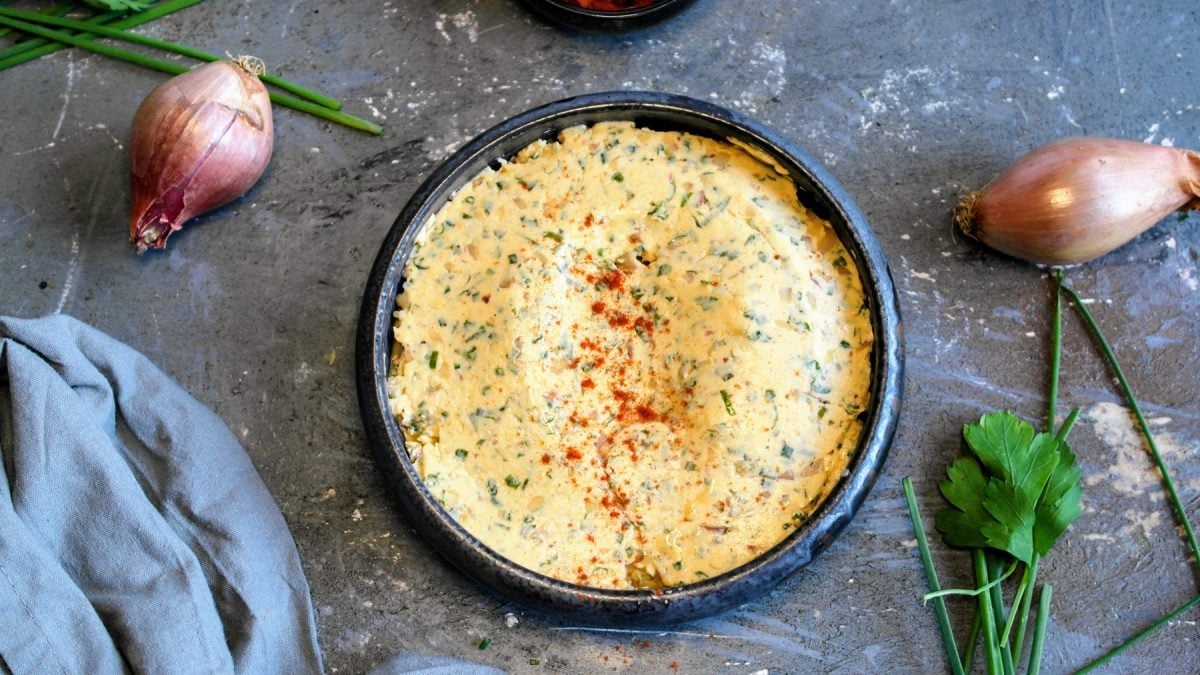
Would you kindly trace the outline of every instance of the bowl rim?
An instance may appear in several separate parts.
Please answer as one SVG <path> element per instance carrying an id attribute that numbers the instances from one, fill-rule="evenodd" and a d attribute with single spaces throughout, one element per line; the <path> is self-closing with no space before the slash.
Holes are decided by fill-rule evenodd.
<path id="1" fill-rule="evenodd" d="M 650 4 L 640 7 L 615 10 L 604 10 L 588 8 L 574 4 L 568 0 L 528 0 L 534 2 L 552 5 L 557 9 L 591 19 L 610 20 L 636 18 L 661 12 L 668 11 L 676 5 L 688 5 L 695 0 L 655 0 Z"/>
<path id="2" fill-rule="evenodd" d="M 658 0 L 646 6 L 621 10 L 604 10 L 585 8 L 571 3 L 566 0 L 525 0 L 526 4 L 547 19 L 564 27 L 587 32 L 600 33 L 629 33 L 650 27 L 673 16 L 695 2 L 695 0 Z"/>
<path id="3" fill-rule="evenodd" d="M 847 192 L 825 167 L 780 135 L 748 117 L 704 101 L 661 92 L 617 91 L 586 94 L 545 104 L 510 117 L 473 138 L 434 170 L 410 197 L 383 240 L 364 289 L 356 337 L 356 385 L 366 436 L 391 478 L 391 488 L 401 509 L 424 540 L 467 576 L 507 598 L 546 613 L 594 625 L 667 625 L 714 614 L 757 597 L 807 564 L 841 532 L 864 501 L 881 470 L 897 425 L 902 391 L 903 331 L 895 288 L 883 252 L 867 222 Z M 830 222 L 857 265 L 875 331 L 872 359 L 872 390 L 857 451 L 839 481 L 808 520 L 771 549 L 739 567 L 703 581 L 663 590 L 612 590 L 574 585 L 525 568 L 493 551 L 468 532 L 436 502 L 410 460 L 399 425 L 391 414 L 387 394 L 393 312 L 412 244 L 421 227 L 464 182 L 538 138 L 552 138 L 563 128 L 610 119 L 649 121 L 650 128 L 687 131 L 725 140 L 738 139 L 765 153 L 787 170 L 801 194 L 801 202 Z"/>

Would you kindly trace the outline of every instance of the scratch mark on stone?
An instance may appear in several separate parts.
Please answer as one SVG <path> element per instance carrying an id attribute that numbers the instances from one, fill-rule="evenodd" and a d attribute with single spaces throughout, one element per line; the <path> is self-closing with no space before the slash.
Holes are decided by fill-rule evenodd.
<path id="1" fill-rule="evenodd" d="M 53 313 L 57 315 L 61 313 L 73 288 L 79 257 L 79 233 L 75 232 L 72 238 L 71 251 L 66 274 L 58 301 Z"/>
<path id="2" fill-rule="evenodd" d="M 65 120 L 65 116 L 71 100 L 71 95 L 78 73 L 77 65 L 75 61 L 69 61 L 68 66 L 67 78 L 64 91 L 62 95 L 63 104 L 51 138 L 57 140 Z"/>
<path id="3" fill-rule="evenodd" d="M 1117 39 L 1111 4 L 1111 0 L 1104 0 L 1103 7 L 1104 13 L 1108 26 L 1108 31 L 1113 53 L 1113 58 L 1118 80 L 1119 91 L 1124 94 L 1125 86 L 1123 71 L 1120 55 L 1120 51 L 1117 44 Z"/>

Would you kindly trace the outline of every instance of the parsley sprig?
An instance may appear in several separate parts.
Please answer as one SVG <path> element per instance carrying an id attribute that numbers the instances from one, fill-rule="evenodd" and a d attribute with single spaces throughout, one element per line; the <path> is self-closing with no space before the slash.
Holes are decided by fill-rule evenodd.
<path id="1" fill-rule="evenodd" d="M 1014 675 L 1023 653 L 1025 633 L 1035 595 L 1038 563 L 1081 513 L 1081 472 L 1066 440 L 1080 410 L 1073 409 L 1055 434 L 1037 433 L 1033 426 L 1007 410 L 989 413 L 963 428 L 966 452 L 947 468 L 947 478 L 938 485 L 949 505 L 936 515 L 935 526 L 949 546 L 971 550 L 977 588 L 942 590 L 933 563 L 910 478 L 903 479 L 904 490 L 930 592 L 924 597 L 933 603 L 951 671 L 960 675 L 972 666 L 976 641 L 982 636 L 985 652 L 984 661 L 989 674 Z M 1060 271 L 1055 278 L 1050 385 L 1047 418 L 1051 425 L 1056 419 L 1062 340 L 1062 297 L 1069 298 L 1103 352 L 1129 406 L 1134 413 L 1198 569 L 1200 565 L 1200 545 L 1138 403 L 1106 339 L 1075 291 L 1064 285 Z M 944 600 L 950 593 L 976 596 L 979 608 L 963 654 L 959 653 Z M 1053 587 L 1045 583 L 1039 594 L 1027 672 L 1035 675 L 1040 670 Z M 1199 595 L 1079 671 L 1091 672 L 1199 604 Z M 1017 571 L 1022 572 L 1011 603 L 1012 610 L 1006 614 L 1002 583 Z"/>

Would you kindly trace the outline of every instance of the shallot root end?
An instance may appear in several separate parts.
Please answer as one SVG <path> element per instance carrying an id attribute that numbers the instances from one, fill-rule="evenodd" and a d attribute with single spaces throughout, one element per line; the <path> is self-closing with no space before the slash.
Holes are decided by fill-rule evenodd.
<path id="1" fill-rule="evenodd" d="M 975 222 L 975 218 L 977 203 L 981 195 L 981 191 L 974 191 L 960 198 L 955 206 L 953 218 L 954 222 L 965 235 L 978 241 L 977 226 Z"/>

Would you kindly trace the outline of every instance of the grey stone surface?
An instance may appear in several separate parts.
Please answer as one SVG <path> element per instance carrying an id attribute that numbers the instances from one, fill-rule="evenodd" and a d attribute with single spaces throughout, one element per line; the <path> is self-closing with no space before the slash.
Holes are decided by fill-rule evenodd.
<path id="1" fill-rule="evenodd" d="M 1023 152 L 1051 139 L 1083 133 L 1200 147 L 1200 54 L 1194 47 L 1200 9 L 1183 2 L 868 3 L 702 0 L 669 23 L 634 35 L 602 37 L 562 31 L 541 21 L 515 0 L 227 0 L 204 3 L 145 27 L 143 32 L 216 51 L 259 55 L 274 72 L 345 99 L 347 111 L 376 119 L 387 131 L 377 138 L 277 108 L 276 154 L 263 180 L 245 197 L 190 224 L 164 251 L 136 257 L 128 242 L 127 128 L 138 103 L 164 76 L 78 51 L 64 51 L 0 74 L 0 314 L 70 313 L 140 349 L 222 416 L 241 438 L 292 527 L 310 578 L 329 672 L 364 672 L 399 650 L 455 656 L 517 672 L 937 672 L 945 667 L 933 614 L 920 600 L 924 585 L 899 482 L 912 475 L 928 520 L 938 504 L 936 481 L 957 451 L 960 426 L 987 410 L 1006 406 L 1035 421 L 1044 415 L 1050 318 L 1050 278 L 1039 269 L 982 250 L 953 231 L 948 217 L 955 197 L 985 183 Z M 395 511 L 363 436 L 354 393 L 353 336 L 361 290 L 377 247 L 408 196 L 433 167 L 473 135 L 512 114 L 568 95 L 611 89 L 650 89 L 690 95 L 745 112 L 790 138 L 827 164 L 859 202 L 888 253 L 906 321 L 908 369 L 904 412 L 887 467 L 857 520 L 821 557 L 757 602 L 697 624 L 645 631 L 587 630 L 528 612 L 478 588 L 435 556 Z M 1080 666 L 1198 593 L 1198 579 L 1131 421 L 1080 322 L 1068 316 L 1061 404 L 1084 411 L 1073 438 L 1086 479 L 1085 513 L 1042 565 L 1041 580 L 1055 586 L 1045 670 L 1060 673 Z M 1168 220 L 1113 254 L 1067 273 L 1109 335 L 1147 409 L 1193 518 L 1200 518 L 1200 403 L 1198 334 L 1200 237 L 1195 217 Z M 1111 672 L 1194 672 L 1200 650 L 1194 610 L 1121 657 Z M 968 585 L 969 560 L 933 539 L 944 584 Z"/>

